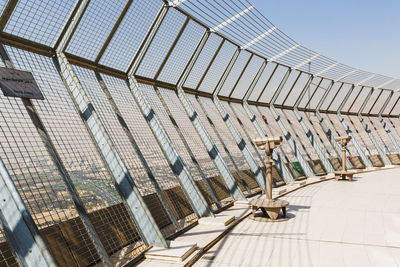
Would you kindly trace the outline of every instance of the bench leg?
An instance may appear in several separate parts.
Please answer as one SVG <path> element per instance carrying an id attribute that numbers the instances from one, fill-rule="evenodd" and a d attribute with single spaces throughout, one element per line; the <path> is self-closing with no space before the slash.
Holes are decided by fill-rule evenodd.
<path id="1" fill-rule="evenodd" d="M 286 207 L 282 207 L 283 218 L 286 218 Z"/>
<path id="2" fill-rule="evenodd" d="M 265 217 L 269 218 L 269 216 L 265 209 L 261 207 L 262 208 L 260 208 L 262 212 Z"/>
<path id="3" fill-rule="evenodd" d="M 258 208 L 259 207 L 254 206 L 252 206 L 252 214 L 254 217 L 256 212 Z"/>

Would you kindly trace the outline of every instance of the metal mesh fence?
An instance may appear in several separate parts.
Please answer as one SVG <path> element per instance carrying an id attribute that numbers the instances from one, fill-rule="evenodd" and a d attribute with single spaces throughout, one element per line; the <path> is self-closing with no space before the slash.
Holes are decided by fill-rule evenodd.
<path id="1" fill-rule="evenodd" d="M 54 45 L 54 44 L 61 32 L 63 26 L 76 2 L 75 0 L 62 0 L 58 1 L 46 0 L 20 0 L 17 4 L 5 28 L 5 32 L 33 41 L 50 46 Z"/>
<path id="2" fill-rule="evenodd" d="M 0 226 L 0 266 L 9 267 L 15 267 L 20 266 L 17 261 L 15 256 L 10 247 L 8 243 L 5 239 L 2 227 Z"/>
<path id="3" fill-rule="evenodd" d="M 187 79 L 184 84 L 184 86 L 189 88 L 196 89 L 198 85 L 201 81 L 204 75 L 218 50 L 219 47 L 222 46 L 223 42 L 222 38 L 215 34 L 210 34 L 210 35 L 207 41 L 195 63 Z"/>
<path id="4" fill-rule="evenodd" d="M 144 58 L 143 59 L 137 72 L 138 75 L 146 77 L 154 78 L 158 71 L 162 63 L 167 55 L 170 48 L 174 42 L 176 38 L 185 25 L 185 21 L 187 20 L 187 17 L 178 11 L 174 9 L 169 9 L 167 14 L 163 22 L 157 32 Z"/>
<path id="5" fill-rule="evenodd" d="M 145 1 L 133 1 L 130 7 L 119 26 L 100 60 L 100 63 L 120 70 L 127 71 L 127 69 L 145 36 L 162 4 L 162 0 L 149 0 Z"/>
<path id="6" fill-rule="evenodd" d="M 196 47 L 202 36 L 205 31 L 205 29 L 197 23 L 193 21 L 190 21 L 175 46 L 171 54 L 160 73 L 159 78 L 160 81 L 167 82 L 172 84 L 176 84 Z"/>
<path id="7" fill-rule="evenodd" d="M 67 48 L 67 52 L 89 59 L 94 60 L 96 57 L 111 30 L 117 20 L 127 1 L 117 1 L 113 2 L 105 1 L 91 1 L 86 9 L 84 14 Z M 107 9 L 107 13 L 103 11 Z"/>

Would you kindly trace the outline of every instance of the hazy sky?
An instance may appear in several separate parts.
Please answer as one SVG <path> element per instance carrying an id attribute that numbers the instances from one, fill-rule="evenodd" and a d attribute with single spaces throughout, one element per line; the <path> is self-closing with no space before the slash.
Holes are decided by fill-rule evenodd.
<path id="1" fill-rule="evenodd" d="M 400 0 L 329 0 L 249 0 L 279 28 L 299 43 L 335 60 L 360 69 L 394 77 L 400 79 Z"/>

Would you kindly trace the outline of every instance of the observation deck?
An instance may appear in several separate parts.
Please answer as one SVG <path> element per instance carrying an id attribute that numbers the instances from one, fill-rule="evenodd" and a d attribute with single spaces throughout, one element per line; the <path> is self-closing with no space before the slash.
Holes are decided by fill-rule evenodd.
<path id="1" fill-rule="evenodd" d="M 395 224 L 398 220 L 399 202 L 400 130 L 399 79 L 350 67 L 311 50 L 293 40 L 271 22 L 248 1 L 186 0 L 102 0 L 1 0 L 0 8 L 0 266 L 140 266 L 191 265 L 308 266 L 312 264 L 381 266 L 399 265 L 399 230 Z M 250 200 L 260 197 L 264 191 L 267 172 L 264 153 L 252 142 L 257 137 L 284 136 L 282 142 L 271 156 L 274 162 L 272 169 L 273 198 L 289 199 L 288 220 L 283 222 L 258 222 L 248 220 Z M 343 166 L 353 173 L 354 182 L 333 181 L 334 173 Z M 336 138 L 350 135 L 345 158 Z"/>

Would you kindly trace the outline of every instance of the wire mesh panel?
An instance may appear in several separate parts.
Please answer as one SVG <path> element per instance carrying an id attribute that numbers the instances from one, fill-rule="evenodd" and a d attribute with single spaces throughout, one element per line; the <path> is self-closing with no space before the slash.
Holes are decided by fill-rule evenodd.
<path id="1" fill-rule="evenodd" d="M 300 72 L 296 71 L 292 71 L 289 76 L 281 91 L 274 104 L 281 105 L 288 94 L 290 93 L 290 96 L 287 97 L 290 98 L 288 97 L 292 98 L 293 97 L 291 92 L 289 91 L 299 83 L 298 79 Z"/>
<path id="2" fill-rule="evenodd" d="M 204 78 L 204 79 L 200 85 L 198 90 L 210 93 L 212 93 L 216 87 L 218 82 L 223 74 L 233 55 L 235 51 L 236 47 L 235 45 L 227 41 L 225 41 L 222 47 L 216 57 L 214 61 Z"/>
<path id="3" fill-rule="evenodd" d="M 264 163 L 261 158 L 256 146 L 255 145 L 252 140 L 252 136 L 249 135 L 248 132 L 249 129 L 246 129 L 241 119 L 238 120 L 236 115 L 232 109 L 229 103 L 225 101 L 221 101 L 222 105 L 229 115 L 233 123 L 240 134 L 247 144 L 248 147 L 254 158 L 259 166 L 260 167 L 264 166 Z"/>
<path id="4" fill-rule="evenodd" d="M 338 116 L 335 114 L 331 114 L 321 113 L 323 120 L 327 125 L 330 130 L 331 130 L 334 137 L 335 138 L 339 137 L 346 136 L 348 135 L 345 129 L 342 124 L 339 120 Z M 350 141 L 347 146 L 347 150 L 349 151 L 351 155 L 357 155 L 359 156 L 357 151 L 352 141 Z"/>
<path id="5" fill-rule="evenodd" d="M 262 124 L 266 125 L 266 122 L 268 125 L 268 129 L 270 130 L 270 134 L 273 136 L 280 136 L 284 135 L 278 124 L 275 120 L 273 115 L 269 108 L 267 107 L 261 107 L 250 106 L 252 107 L 254 112 L 256 112 L 260 114 L 261 118 L 265 118 L 264 122 L 261 121 L 261 125 Z M 290 161 L 297 161 L 289 144 L 285 138 L 284 139 L 280 146 L 284 152 L 284 154 L 288 157 Z"/>
<path id="6" fill-rule="evenodd" d="M 204 27 L 193 21 L 190 21 L 178 41 L 175 47 L 162 70 L 158 79 L 158 80 L 169 83 L 176 84 L 195 49 L 197 45 L 205 31 Z"/>
<path id="7" fill-rule="evenodd" d="M 210 158 L 208 154 L 207 150 L 199 136 L 196 130 L 189 119 L 175 92 L 173 91 L 162 88 L 159 88 L 161 96 L 162 96 L 176 123 L 180 129 L 184 137 L 195 157 L 196 162 L 199 164 L 202 171 L 207 179 L 209 184 L 217 180 L 219 181 L 219 185 L 217 189 L 214 190 L 216 193 L 222 190 L 225 196 L 228 195 L 228 190 L 219 176 L 219 172 L 213 162 Z M 210 186 L 212 187 L 217 184 L 211 184 Z M 218 193 L 216 197 L 219 197 Z"/>
<path id="8" fill-rule="evenodd" d="M 133 223 L 129 217 L 108 172 L 104 166 L 98 153 L 66 90 L 50 58 L 41 56 L 15 49 L 9 49 L 11 57 L 16 67 L 33 71 L 35 78 L 43 92 L 46 100 L 34 102 L 40 117 L 46 127 L 53 142 L 82 200 L 96 230 L 107 252 L 111 253 L 126 245 L 140 241 L 132 246 L 133 256 L 143 251 L 143 245 Z M 80 220 L 70 221 L 76 225 L 76 231 L 80 231 L 79 235 L 86 239 L 89 247 L 92 243 L 86 235 Z M 83 246 L 80 257 L 85 257 L 90 250 L 85 251 Z M 56 194 L 69 195 L 62 189 L 60 193 L 56 188 Z M 94 255 L 88 257 L 88 263 L 92 257 L 94 262 L 98 258 Z M 78 232 L 69 238 L 76 238 Z M 77 214 L 71 207 L 71 213 Z M 121 237 L 121 233 L 126 234 Z"/>
<path id="9" fill-rule="evenodd" d="M 306 149 L 304 145 L 305 141 L 307 141 L 307 139 L 302 141 L 297 132 L 293 127 L 292 125 L 293 125 L 291 121 L 287 119 L 286 114 L 284 110 L 278 109 L 277 108 L 275 109 L 280 119 L 290 134 L 297 146 L 298 152 L 307 160 L 311 160 L 310 155 Z"/>
<path id="10" fill-rule="evenodd" d="M 148 171 L 153 172 L 155 171 L 151 169 L 147 170 L 143 164 L 149 164 L 144 158 L 144 162 L 140 160 L 138 153 L 142 153 L 141 149 L 136 150 L 133 143 L 132 144 L 120 123 L 118 118 L 112 106 L 103 92 L 95 73 L 93 71 L 74 66 L 72 66 L 81 82 L 91 102 L 96 110 L 102 122 L 121 155 L 122 158 L 135 182 L 138 186 L 139 190 L 151 212 L 157 223 L 160 228 L 164 228 L 172 223 L 156 192 L 154 184 L 150 180 Z M 170 232 L 164 232 L 167 236 Z"/>
<path id="11" fill-rule="evenodd" d="M 86 9 L 84 14 L 76 30 L 71 39 L 66 51 L 70 53 L 87 59 L 94 60 L 96 57 L 112 28 L 117 20 L 125 5 L 127 0 L 121 1 L 91 1 Z"/>
<path id="12" fill-rule="evenodd" d="M 269 103 L 273 96 L 275 92 L 282 80 L 287 70 L 287 68 L 285 67 L 279 66 L 270 80 L 263 93 L 261 96 L 259 101 L 263 103 Z"/>
<path id="13" fill-rule="evenodd" d="M 283 133 L 269 108 L 260 106 L 258 107 L 254 106 L 250 106 L 256 116 L 260 115 L 260 123 L 264 128 L 269 136 L 283 136 Z M 286 163 L 286 165 L 294 177 L 299 177 L 305 175 L 301 171 L 294 169 L 294 162 L 298 161 L 291 147 L 286 138 L 284 138 L 278 149 L 283 156 Z"/>
<path id="14" fill-rule="evenodd" d="M 342 111 L 344 111 L 348 112 L 353 102 L 356 101 L 360 103 L 361 103 L 364 98 L 359 99 L 358 96 L 360 92 L 361 89 L 362 91 L 362 87 L 360 86 L 355 86 L 348 99 L 344 104 L 343 107 Z"/>
<path id="15" fill-rule="evenodd" d="M 386 122 L 388 127 L 393 135 L 396 139 L 399 144 L 400 142 L 400 126 L 398 122 L 399 119 L 397 118 L 384 118 L 385 122 Z"/>
<path id="16" fill-rule="evenodd" d="M 174 42 L 180 31 L 184 25 L 185 21 L 188 18 L 180 12 L 175 9 L 169 9 L 168 12 L 156 34 L 151 44 L 138 69 L 137 74 L 141 76 L 153 78 L 156 74 L 171 46 Z"/>
<path id="17" fill-rule="evenodd" d="M 322 98 L 328 88 L 331 83 L 331 81 L 329 80 L 323 79 L 319 86 L 316 90 L 313 97 L 311 99 L 308 107 L 306 108 L 315 109 L 316 109 L 318 104 Z"/>
<path id="18" fill-rule="evenodd" d="M 246 93 L 254 79 L 261 66 L 264 61 L 265 60 L 257 56 L 253 56 L 253 57 L 250 62 L 238 83 L 235 90 L 232 94 L 232 98 L 243 99 Z"/>
<path id="19" fill-rule="evenodd" d="M 273 73 L 274 69 L 276 68 L 276 64 L 272 62 L 268 62 L 268 63 L 265 68 L 259 79 L 254 88 L 248 100 L 252 101 L 256 101 L 265 87 L 268 81 Z"/>
<path id="20" fill-rule="evenodd" d="M 222 156 L 224 160 L 228 166 L 231 172 L 235 172 L 236 170 L 234 165 L 231 159 L 228 155 L 229 151 L 226 151 L 220 139 L 213 128 L 209 121 L 207 116 L 203 111 L 199 103 L 194 95 L 187 95 L 188 98 L 196 111 L 206 130 L 217 147 Z"/>
<path id="21" fill-rule="evenodd" d="M 317 77 L 313 79 L 306 90 L 306 92 L 302 99 L 301 100 L 298 107 L 303 108 L 309 108 L 310 103 L 309 103 L 312 98 L 313 98 L 319 84 L 322 83 L 321 78 L 320 78 Z M 292 106 L 294 104 L 293 102 Z"/>
<path id="22" fill-rule="evenodd" d="M 0 224 L 0 266 L 9 267 L 15 267 L 20 266 L 17 261 L 17 260 L 8 243 L 5 239 L 5 237 L 2 228 Z"/>
<path id="23" fill-rule="evenodd" d="M 281 110 L 284 115 L 286 116 L 287 120 L 290 124 L 290 126 L 294 129 L 293 134 L 297 139 L 299 143 L 310 157 L 314 160 L 319 159 L 319 158 L 314 148 L 305 132 L 303 128 L 300 124 L 296 116 L 293 111 L 289 110 Z M 304 117 L 302 121 L 305 121 Z"/>
<path id="24" fill-rule="evenodd" d="M 199 97 L 198 100 L 206 111 L 210 119 L 221 137 L 234 161 L 237 167 L 240 171 L 241 177 L 234 175 L 235 178 L 239 184 L 239 186 L 242 186 L 242 191 L 245 191 L 244 184 L 241 179 L 245 179 L 247 186 L 251 188 L 255 188 L 259 186 L 255 180 L 254 175 L 250 172 L 250 168 L 242 153 L 237 146 L 236 142 L 227 126 L 221 117 L 212 99 L 201 97 Z"/>
<path id="25" fill-rule="evenodd" d="M 335 95 L 335 97 L 332 102 L 330 107 L 329 108 L 330 111 L 337 111 L 342 103 L 349 90 L 352 88 L 352 85 L 346 84 L 344 84 L 337 95 Z M 347 100 L 346 103 L 350 101 L 348 100 Z"/>
<path id="26" fill-rule="evenodd" d="M 300 112 L 304 120 L 308 122 L 309 129 L 311 129 L 313 133 L 315 138 L 317 137 L 320 144 L 327 158 L 330 158 L 337 157 L 335 150 L 330 142 L 323 129 L 320 123 L 318 118 L 314 112 Z"/>
<path id="27" fill-rule="evenodd" d="M 8 3 L 8 0 L 4 0 L 0 2 L 0 14 L 2 15 L 3 12 L 5 8 Z"/>
<path id="28" fill-rule="evenodd" d="M 378 151 L 372 141 L 367 132 L 366 132 L 364 127 L 357 116 L 349 115 L 347 116 L 343 116 L 347 122 L 348 125 L 352 131 L 355 135 L 361 146 L 364 150 L 366 155 L 377 155 Z"/>
<path id="29" fill-rule="evenodd" d="M 88 264 L 97 260 L 98 256 L 80 220 L 75 218 L 77 213 L 70 196 L 57 169 L 42 142 L 24 106 L 20 100 L 15 98 L 3 98 L 1 102 L 1 155 L 22 197 L 38 227 L 42 232 L 53 253 L 64 251 L 55 258 L 60 265 L 67 265 L 74 258 L 72 254 L 80 260 Z M 80 126 L 71 123 L 74 117 L 80 119 L 71 105 L 62 83 L 54 68 L 51 64 L 51 59 L 15 49 L 7 48 L 12 60 L 17 68 L 31 70 L 46 99 L 45 101 L 34 101 L 45 126 L 50 126 L 49 133 L 65 164 L 75 182 L 80 194 L 88 209 L 100 209 L 108 200 L 87 189 L 94 180 L 99 180 L 101 188 L 101 179 L 94 177 L 92 166 L 100 169 L 101 165 L 96 166 L 94 161 L 83 158 L 76 159 L 76 148 L 84 144 L 79 143 L 80 139 L 74 140 L 73 132 Z M 71 247 L 65 240 L 81 242 L 80 247 Z M 68 227 L 70 227 L 68 238 L 64 236 Z M 84 134 L 85 129 L 81 128 Z"/>
<path id="30" fill-rule="evenodd" d="M 184 84 L 184 87 L 195 89 L 198 85 L 203 75 L 206 71 L 209 65 L 216 53 L 219 47 L 222 43 L 222 38 L 215 34 L 210 34 L 205 45 L 204 46 L 197 59 Z"/>
<path id="31" fill-rule="evenodd" d="M 336 82 L 334 84 L 326 97 L 325 101 L 322 104 L 320 109 L 323 110 L 327 110 L 330 104 L 335 98 L 335 96 L 340 89 L 342 84 L 343 83 Z"/>
<path id="32" fill-rule="evenodd" d="M 199 165 L 199 158 L 192 158 L 190 153 L 187 149 L 191 150 L 190 143 L 188 149 L 185 145 L 174 124 L 178 125 L 175 119 L 170 117 L 164 107 L 156 93 L 155 88 L 149 85 L 142 85 L 142 89 L 147 96 L 154 110 L 164 127 L 175 146 L 179 154 L 184 162 L 190 173 L 195 180 L 200 181 L 204 178 L 204 174 L 203 170 Z M 204 199 L 210 199 L 209 192 L 203 190 Z M 184 110 L 181 110 L 184 116 L 186 115 Z M 166 92 L 162 95 L 165 96 Z M 175 99 L 176 102 L 179 99 Z M 174 121 L 170 120 L 173 119 Z"/>
<path id="33" fill-rule="evenodd" d="M 144 1 L 133 1 L 107 48 L 101 58 L 100 63 L 120 70 L 127 71 L 129 65 L 132 60 L 151 25 L 157 13 L 160 9 L 163 3 L 161 0 L 148 0 Z"/>
<path id="34" fill-rule="evenodd" d="M 379 104 L 379 98 L 381 91 L 382 90 L 373 90 L 373 91 L 370 98 L 367 102 L 364 108 L 361 112 L 364 113 L 369 113 L 370 109 L 371 111 L 373 107 L 378 105 L 378 108 L 382 106 L 383 103 L 381 101 Z"/>
<path id="35" fill-rule="evenodd" d="M 217 130 L 224 140 L 224 141 L 236 163 L 240 169 L 250 169 L 247 164 L 247 163 L 242 154 L 237 146 L 235 141 L 225 123 L 222 119 L 216 107 L 211 99 L 202 97 L 198 97 L 199 100 L 206 110 L 210 118 L 213 122 Z"/>
<path id="36" fill-rule="evenodd" d="M 241 73 L 246 66 L 247 63 L 251 55 L 250 53 L 244 50 L 241 50 L 238 57 L 235 62 L 224 83 L 219 94 L 220 95 L 224 96 L 228 96 L 235 85 Z"/>
<path id="37" fill-rule="evenodd" d="M 162 151 L 148 124 L 142 115 L 139 108 L 130 92 L 125 80 L 120 79 L 102 74 L 103 79 L 124 119 L 129 129 L 137 143 L 139 148 L 152 171 L 158 184 L 160 185 L 161 189 L 165 192 L 168 204 L 173 211 L 177 219 L 182 219 L 182 228 L 196 218 L 190 205 L 180 186 L 180 184 L 176 176 L 172 171 L 169 164 Z M 177 229 L 168 229 L 163 229 L 164 235 L 170 235 Z M 156 206 L 147 205 L 150 210 L 155 209 L 160 205 Z M 155 213 L 160 211 L 153 210 Z M 135 173 L 132 177 L 136 177 Z"/>
<path id="38" fill-rule="evenodd" d="M 395 106 L 396 104 L 398 107 L 397 103 L 396 103 L 400 96 L 400 93 L 398 92 L 394 92 L 388 103 L 386 108 L 384 109 L 383 113 L 384 115 L 388 115 Z M 392 113 L 395 115 L 396 115 L 396 113 Z"/>
<path id="39" fill-rule="evenodd" d="M 378 117 L 373 117 L 363 116 L 366 122 L 370 126 L 371 130 L 382 150 L 385 154 L 393 153 L 397 153 L 397 151 L 389 136 L 386 132 L 383 126 Z"/>
<path id="40" fill-rule="evenodd" d="M 5 28 L 5 32 L 30 40 L 49 46 L 53 46 L 70 14 L 77 0 L 60 0 L 56 1 L 48 0 L 19 0 Z"/>

